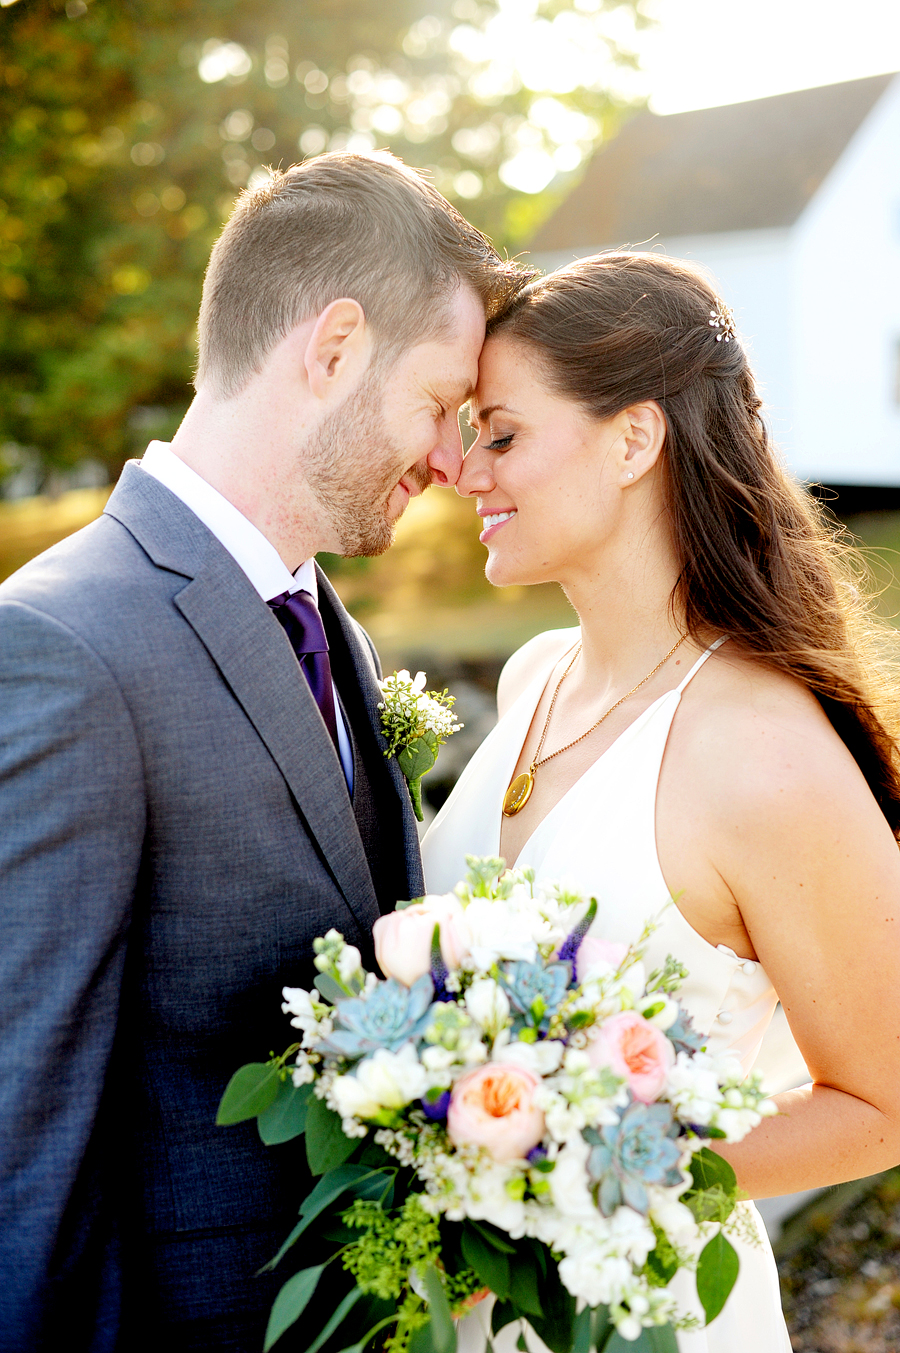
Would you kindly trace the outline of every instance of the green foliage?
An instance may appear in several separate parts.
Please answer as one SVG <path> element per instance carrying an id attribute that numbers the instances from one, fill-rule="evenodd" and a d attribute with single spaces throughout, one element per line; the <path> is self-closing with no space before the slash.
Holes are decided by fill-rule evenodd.
<path id="1" fill-rule="evenodd" d="M 293 1276 L 281 1289 L 273 1305 L 266 1331 L 264 1346 L 264 1353 L 268 1352 L 281 1336 L 302 1314 L 314 1293 L 326 1265 L 321 1265 L 302 1270 Z"/>
<path id="2" fill-rule="evenodd" d="M 681 1200 L 691 1210 L 697 1221 L 725 1222 L 732 1213 L 738 1194 L 736 1176 L 731 1166 L 718 1154 L 705 1147 L 693 1155 L 690 1168 L 693 1181 L 692 1187 L 686 1191 Z"/>
<path id="3" fill-rule="evenodd" d="M 533 49 L 541 51 L 558 15 L 606 41 L 613 62 L 597 61 L 589 79 L 543 78 L 540 62 L 517 71 L 501 33 L 485 46 L 485 27 L 498 16 L 495 0 L 341 0 L 282 0 L 145 0 L 139 5 L 103 0 L 21 0 L 3 9 L 0 72 L 0 332 L 0 442 L 37 448 L 46 466 L 65 467 L 89 456 L 116 468 L 152 436 L 170 436 L 188 402 L 200 284 L 210 249 L 240 187 L 256 182 L 265 164 L 286 165 L 323 149 L 385 147 L 431 172 L 437 185 L 502 246 L 517 250 L 560 197 L 565 178 L 615 126 L 628 100 L 607 86 L 634 59 L 616 47 L 615 30 L 629 14 L 642 26 L 637 0 L 598 0 L 596 15 L 571 0 L 539 0 L 534 17 L 515 16 L 517 38 L 535 23 Z M 544 157 L 560 154 L 569 168 L 546 192 L 522 193 L 510 188 L 509 164 L 522 152 Z"/>
<path id="4" fill-rule="evenodd" d="M 626 1341 L 617 1331 L 613 1331 L 608 1341 L 603 1347 L 603 1353 L 679 1353 L 675 1334 L 670 1326 L 645 1327 L 635 1341 Z"/>
<path id="5" fill-rule="evenodd" d="M 648 1255 L 644 1270 L 647 1280 L 653 1286 L 666 1287 L 679 1268 L 679 1257 L 664 1231 L 652 1222 L 657 1245 Z"/>
<path id="6" fill-rule="evenodd" d="M 258 1115 L 257 1124 L 261 1140 L 268 1146 L 282 1144 L 305 1132 L 308 1103 L 312 1093 L 312 1084 L 295 1087 L 290 1079 L 279 1080 L 274 1101 Z"/>
<path id="7" fill-rule="evenodd" d="M 308 1103 L 305 1137 L 308 1164 L 312 1175 L 324 1174 L 342 1164 L 357 1146 L 357 1140 L 344 1136 L 340 1119 L 323 1101 L 313 1096 Z"/>
<path id="8" fill-rule="evenodd" d="M 274 1060 L 267 1063 L 252 1063 L 242 1066 L 232 1077 L 221 1099 L 216 1120 L 219 1126 L 233 1125 L 257 1116 L 267 1110 L 275 1101 L 279 1091 L 281 1067 L 280 1061 Z"/>
<path id="9" fill-rule="evenodd" d="M 739 1260 L 735 1249 L 720 1231 L 706 1245 L 700 1255 L 696 1275 L 697 1292 L 709 1324 L 720 1313 L 737 1279 L 739 1268 Z"/>

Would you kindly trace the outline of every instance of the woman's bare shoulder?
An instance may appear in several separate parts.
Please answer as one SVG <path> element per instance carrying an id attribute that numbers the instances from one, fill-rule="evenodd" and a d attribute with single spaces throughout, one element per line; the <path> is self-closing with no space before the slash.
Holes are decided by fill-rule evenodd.
<path id="1" fill-rule="evenodd" d="M 532 638 L 512 655 L 505 665 L 499 678 L 497 696 L 499 716 L 503 716 L 539 671 L 548 673 L 561 656 L 578 641 L 580 630 L 576 627 L 546 631 Z"/>

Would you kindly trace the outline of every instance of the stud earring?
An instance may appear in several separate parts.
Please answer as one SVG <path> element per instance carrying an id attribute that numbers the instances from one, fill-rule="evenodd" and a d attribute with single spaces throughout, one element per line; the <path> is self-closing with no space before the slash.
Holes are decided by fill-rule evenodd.
<path id="1" fill-rule="evenodd" d="M 628 472 L 627 477 L 627 479 L 631 480 L 635 478 L 633 472 Z"/>

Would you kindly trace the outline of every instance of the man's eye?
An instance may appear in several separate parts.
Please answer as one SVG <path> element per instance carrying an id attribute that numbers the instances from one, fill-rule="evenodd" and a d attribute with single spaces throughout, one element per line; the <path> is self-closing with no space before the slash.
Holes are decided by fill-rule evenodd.
<path id="1" fill-rule="evenodd" d="M 513 439 L 513 433 L 506 436 L 497 438 L 490 442 L 485 448 L 491 450 L 503 449 L 507 448 Z"/>

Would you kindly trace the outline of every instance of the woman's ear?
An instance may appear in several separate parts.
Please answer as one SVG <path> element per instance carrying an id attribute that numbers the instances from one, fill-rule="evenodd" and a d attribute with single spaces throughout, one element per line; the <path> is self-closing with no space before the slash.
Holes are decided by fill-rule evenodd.
<path id="1" fill-rule="evenodd" d="M 624 486 L 638 481 L 656 465 L 664 445 L 666 434 L 666 422 L 661 407 L 654 401 L 647 401 L 627 407 L 620 416 L 625 425 L 622 438 L 621 475 Z"/>
<path id="2" fill-rule="evenodd" d="M 355 299 L 341 298 L 330 303 L 318 316 L 306 343 L 302 356 L 310 391 L 314 397 L 332 403 L 341 401 L 359 382 L 372 359 L 372 340 L 363 308 Z"/>

